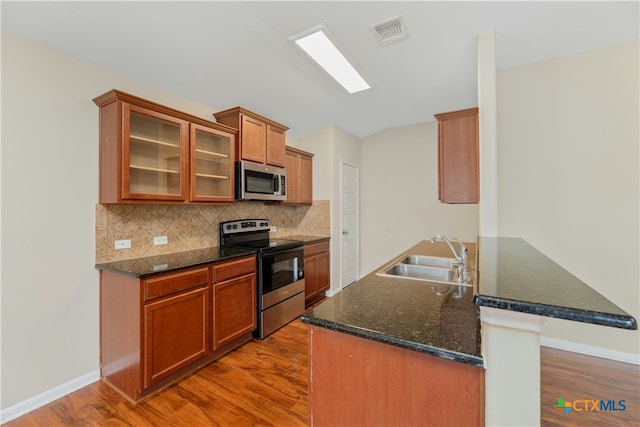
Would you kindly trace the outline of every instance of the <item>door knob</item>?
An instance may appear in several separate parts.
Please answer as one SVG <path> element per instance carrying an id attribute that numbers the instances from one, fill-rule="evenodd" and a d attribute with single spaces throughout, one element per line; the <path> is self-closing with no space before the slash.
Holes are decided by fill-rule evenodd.
<path id="1" fill-rule="evenodd" d="M 343 230 L 342 233 L 344 235 L 346 235 L 350 233 L 346 230 Z"/>

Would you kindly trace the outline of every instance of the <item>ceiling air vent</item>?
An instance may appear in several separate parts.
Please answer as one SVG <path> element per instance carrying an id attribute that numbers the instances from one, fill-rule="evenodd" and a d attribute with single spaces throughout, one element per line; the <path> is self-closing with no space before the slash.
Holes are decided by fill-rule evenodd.
<path id="1" fill-rule="evenodd" d="M 408 38 L 405 24 L 402 16 L 398 16 L 378 23 L 371 26 L 371 28 L 376 38 L 381 45 L 386 46 L 395 42 Z"/>

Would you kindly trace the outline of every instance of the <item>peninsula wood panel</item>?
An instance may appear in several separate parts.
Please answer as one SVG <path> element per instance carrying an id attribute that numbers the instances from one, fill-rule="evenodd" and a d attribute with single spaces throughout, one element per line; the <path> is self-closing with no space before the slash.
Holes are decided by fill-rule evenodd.
<path id="1" fill-rule="evenodd" d="M 402 425 L 429 426 L 484 426 L 484 369 L 428 355 L 314 326 L 309 326 L 309 410 L 311 426 L 367 425 L 390 426 Z"/>

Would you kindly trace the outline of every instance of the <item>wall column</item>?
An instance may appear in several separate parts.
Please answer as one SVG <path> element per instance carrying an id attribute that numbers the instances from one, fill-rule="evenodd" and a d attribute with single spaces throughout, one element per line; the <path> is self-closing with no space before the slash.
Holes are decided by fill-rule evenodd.
<path id="1" fill-rule="evenodd" d="M 485 365 L 485 426 L 535 426 L 540 424 L 540 331 L 546 319 L 540 316 L 486 307 L 480 307 L 482 326 L 482 353 Z"/>

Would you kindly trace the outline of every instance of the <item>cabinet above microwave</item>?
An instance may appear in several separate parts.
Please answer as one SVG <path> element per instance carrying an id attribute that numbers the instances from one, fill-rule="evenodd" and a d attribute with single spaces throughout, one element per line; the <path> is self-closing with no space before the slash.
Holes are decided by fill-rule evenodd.
<path id="1" fill-rule="evenodd" d="M 285 167 L 285 135 L 288 127 L 240 107 L 236 107 L 213 114 L 217 122 L 238 129 L 236 152 L 238 161 L 248 161 L 278 167 Z"/>

